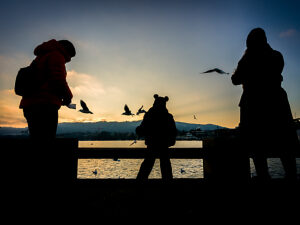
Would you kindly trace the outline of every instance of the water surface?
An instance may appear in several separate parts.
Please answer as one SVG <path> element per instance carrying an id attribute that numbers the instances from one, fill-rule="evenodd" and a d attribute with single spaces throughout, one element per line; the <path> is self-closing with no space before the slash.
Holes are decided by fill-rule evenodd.
<path id="1" fill-rule="evenodd" d="M 116 160 L 110 159 L 78 159 L 78 178 L 85 179 L 101 179 L 105 178 L 122 179 L 135 179 L 143 159 L 120 159 Z M 173 178 L 203 178 L 203 159 L 171 159 L 173 174 Z M 144 141 L 138 141 L 133 144 L 133 141 L 79 141 L 79 147 L 82 148 L 86 147 L 91 148 L 97 148 L 101 147 L 106 148 L 146 148 Z M 280 159 L 268 159 L 269 169 L 270 175 L 274 178 L 279 178 L 284 177 L 284 171 Z M 202 141 L 177 141 L 174 147 L 189 148 L 202 148 Z M 159 159 L 157 159 L 149 177 L 150 179 L 157 178 L 161 178 Z M 255 175 L 255 169 L 252 161 L 250 158 L 251 176 Z M 299 174 L 300 172 L 300 159 L 297 159 L 297 168 Z M 94 174 L 93 171 L 97 171 L 97 174 Z M 223 171 L 227 171 L 225 167 Z"/>

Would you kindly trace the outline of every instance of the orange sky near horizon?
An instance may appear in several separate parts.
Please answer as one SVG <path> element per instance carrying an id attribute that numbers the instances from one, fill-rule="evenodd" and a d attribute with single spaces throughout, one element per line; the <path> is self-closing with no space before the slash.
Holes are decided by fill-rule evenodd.
<path id="1" fill-rule="evenodd" d="M 74 95 L 73 101 L 71 101 L 77 105 L 77 110 L 70 109 L 64 106 L 63 105 L 59 111 L 59 123 L 68 122 L 78 122 L 119 121 L 117 122 L 126 121 L 134 121 L 143 119 L 143 114 L 136 116 L 126 116 L 122 115 L 124 104 L 117 104 L 119 105 L 111 104 L 115 99 L 111 99 L 102 102 L 94 101 L 93 99 L 87 103 L 89 108 L 95 114 L 84 114 L 79 112 L 80 106 L 80 98 L 76 95 L 81 92 L 79 87 L 70 87 Z M 175 120 L 179 122 L 184 122 L 198 124 L 206 124 L 210 123 L 231 128 L 238 126 L 239 114 L 238 109 L 234 111 L 213 113 L 210 114 L 205 112 L 197 111 L 198 106 L 197 101 L 183 107 L 177 106 L 175 101 L 171 97 L 167 105 L 169 112 L 173 114 Z M 28 126 L 23 115 L 23 110 L 18 108 L 21 97 L 16 95 L 15 94 L 13 89 L 0 91 L 1 98 L 0 99 L 0 127 L 12 127 L 23 128 Z M 127 103 L 134 113 L 142 104 L 146 110 L 152 106 L 154 99 L 152 95 L 151 94 L 145 102 L 138 104 L 140 105 Z M 213 110 L 217 106 L 209 104 L 203 107 Z M 75 71 L 71 71 L 71 75 L 69 79 L 72 84 L 72 75 Z M 187 114 L 185 110 L 196 112 Z M 113 111 L 109 112 L 108 108 L 118 111 Z M 107 94 L 103 90 L 102 95 Z M 117 96 L 115 102 L 119 102 Z M 203 99 L 198 101 L 203 103 Z M 195 114 L 197 119 L 193 119 Z M 107 106 L 109 104 L 113 105 L 108 107 Z M 94 82 L 93 85 L 97 85 Z M 106 110 L 102 109 L 106 107 Z"/>

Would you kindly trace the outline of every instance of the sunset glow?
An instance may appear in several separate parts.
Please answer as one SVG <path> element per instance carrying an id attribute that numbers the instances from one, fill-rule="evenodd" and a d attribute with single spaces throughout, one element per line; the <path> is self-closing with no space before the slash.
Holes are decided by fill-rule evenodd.
<path id="1" fill-rule="evenodd" d="M 268 7 L 268 1 L 236 1 L 232 0 L 225 3 L 221 1 L 173 1 L 159 4 L 154 1 L 118 1 L 113 4 L 108 1 L 39 1 L 1 1 L 0 26 L 1 30 L 0 59 L 0 127 L 27 127 L 22 110 L 18 108 L 21 97 L 15 95 L 13 90 L 15 78 L 19 68 L 26 66 L 34 59 L 33 50 L 36 46 L 51 39 L 69 39 L 74 45 L 78 53 L 67 66 L 67 80 L 74 96 L 72 102 L 78 105 L 76 110 L 62 107 L 59 113 L 59 122 L 133 121 L 142 119 L 143 115 L 128 117 L 121 115 L 126 103 L 134 114 L 143 105 L 146 110 L 152 106 L 155 94 L 170 97 L 167 107 L 177 121 L 183 122 L 205 124 L 209 123 L 232 128 L 239 124 L 239 109 L 238 105 L 242 88 L 232 85 L 230 75 L 210 74 L 204 75 L 199 72 L 218 67 L 232 74 L 245 49 L 245 43 L 248 32 L 255 27 L 261 27 L 265 29 L 271 47 L 281 52 L 285 60 L 284 76 L 283 86 L 288 94 L 293 114 L 300 115 L 299 69 L 300 47 L 299 1 L 273 1 L 273 7 Z M 79 112 L 81 98 L 85 101 L 94 114 L 83 114 Z"/>

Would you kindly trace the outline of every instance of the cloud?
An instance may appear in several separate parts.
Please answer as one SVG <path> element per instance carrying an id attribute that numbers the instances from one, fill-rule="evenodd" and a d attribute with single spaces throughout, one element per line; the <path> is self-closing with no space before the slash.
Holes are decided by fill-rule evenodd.
<path id="1" fill-rule="evenodd" d="M 293 29 L 290 29 L 286 30 L 280 33 L 279 36 L 282 38 L 286 38 L 294 36 L 297 32 L 297 30 Z"/>
<path id="2" fill-rule="evenodd" d="M 121 90 L 117 87 L 103 84 L 96 76 L 91 75 L 83 73 L 79 73 L 74 70 L 70 70 L 72 71 L 68 71 L 68 73 L 67 80 L 70 87 L 74 96 L 76 95 L 81 96 L 83 95 L 90 98 L 97 98 L 104 95 L 112 94 L 112 93 L 116 94 L 120 94 Z"/>
<path id="3" fill-rule="evenodd" d="M 15 95 L 14 90 L 10 89 L 5 89 L 7 90 L 1 90 L 0 93 L 1 98 L 0 99 L 0 126 L 5 126 L 22 127 L 26 127 L 27 125 L 26 121 L 23 115 L 23 111 L 19 108 L 19 104 L 21 97 Z"/>
<path id="4" fill-rule="evenodd" d="M 116 113 L 121 115 L 122 106 L 120 106 L 120 113 L 117 107 L 119 107 L 119 100 L 123 98 L 123 93 L 117 86 L 109 85 L 105 85 L 95 76 L 77 72 L 73 70 L 68 72 L 67 80 L 74 96 L 72 102 L 77 104 L 77 109 L 75 110 L 68 109 L 67 107 L 61 107 L 59 114 L 59 122 L 84 122 L 99 121 L 105 119 L 111 120 Z M 23 115 L 23 111 L 19 107 L 21 97 L 16 95 L 13 89 L 8 89 L 0 90 L 0 126 L 24 127 L 28 126 Z M 94 113 L 95 114 L 83 114 L 78 112 L 80 105 L 80 99 L 83 99 Z"/>
<path id="5" fill-rule="evenodd" d="M 26 55 L 21 53 L 14 53 L 16 54 L 8 55 L 1 55 L 0 53 L 0 89 L 4 90 L 5 89 L 11 89 L 14 85 L 15 78 L 19 69 L 20 68 L 30 64 L 30 60 L 29 56 Z"/>
<path id="6" fill-rule="evenodd" d="M 101 82 L 95 77 L 91 75 L 82 73 L 77 73 L 76 71 L 72 70 L 68 72 L 68 78 L 67 76 L 68 83 L 73 93 L 73 95 L 84 95 L 90 97 L 94 97 L 105 94 L 107 92 L 106 91 Z"/>
<path id="7" fill-rule="evenodd" d="M 67 107 L 62 107 L 60 111 L 59 122 L 92 122 L 99 121 L 105 119 L 111 120 L 115 113 L 121 114 L 122 113 L 117 111 L 120 99 L 124 98 L 124 93 L 118 86 L 112 85 L 108 85 L 101 81 L 97 76 L 84 73 L 79 73 L 74 70 L 70 70 L 72 71 L 68 71 L 67 81 L 73 94 L 72 104 L 73 103 L 77 104 L 77 109 L 75 110 L 68 109 Z M 80 99 L 84 100 L 89 108 L 94 114 L 84 114 L 77 112 L 80 108 Z"/>

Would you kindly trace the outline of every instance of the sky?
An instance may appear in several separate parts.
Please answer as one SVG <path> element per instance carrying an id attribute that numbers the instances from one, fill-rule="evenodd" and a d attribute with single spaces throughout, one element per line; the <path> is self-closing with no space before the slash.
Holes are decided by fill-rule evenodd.
<path id="1" fill-rule="evenodd" d="M 59 40 L 64 39 L 70 40 L 75 46 L 77 54 L 67 65 L 67 81 L 74 95 L 72 102 L 78 105 L 76 111 L 63 106 L 59 111 L 59 122 L 131 121 L 143 119 L 143 115 L 128 117 L 121 115 L 126 103 L 134 114 L 143 105 L 146 110 L 152 106 L 155 94 L 170 97 L 167 106 L 169 111 L 174 117 L 176 121 L 201 124 L 215 124 L 231 128 L 238 126 L 239 120 L 239 101 L 242 91 L 242 87 L 232 85 L 230 75 L 221 75 L 214 73 L 203 75 L 203 71 L 217 67 L 232 74 L 245 50 L 246 37 L 252 28 L 261 27 L 266 31 L 268 41 L 272 48 L 282 52 L 285 62 L 282 87 L 287 91 L 293 115 L 300 117 L 300 71 L 298 67 L 300 56 L 300 2 L 288 0 L 254 0 L 248 1 L 238 0 L 158 1 L 141 0 L 137 1 L 100 1 L 41 1 L 28 1 L 1 0 L 0 8 L 0 127 L 27 127 L 22 110 L 18 108 L 21 97 L 14 94 L 14 81 L 19 68 L 27 66 L 34 58 L 33 51 L 36 46 L 51 39 Z M 80 99 L 84 100 L 94 114 L 83 114 L 78 112 Z"/>

